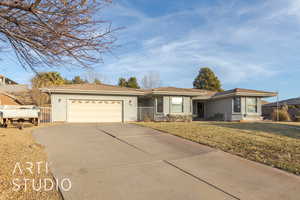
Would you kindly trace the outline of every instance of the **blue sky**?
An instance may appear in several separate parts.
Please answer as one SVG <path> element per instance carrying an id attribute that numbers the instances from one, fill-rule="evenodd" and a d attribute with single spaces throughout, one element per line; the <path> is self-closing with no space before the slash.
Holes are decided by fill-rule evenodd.
<path id="1" fill-rule="evenodd" d="M 231 89 L 236 87 L 274 91 L 280 91 L 280 99 L 300 96 L 300 81 L 299 77 L 300 71 L 300 0 L 221 0 L 115 0 L 111 6 L 105 9 L 102 14 L 107 20 L 111 20 L 114 27 L 126 27 L 120 31 L 116 33 L 120 47 L 114 50 L 112 54 L 104 55 L 104 62 L 94 66 L 98 77 L 108 84 L 115 84 L 120 76 L 126 77 L 135 76 L 142 78 L 144 74 L 153 71 L 160 74 L 163 86 L 192 87 L 192 83 L 200 67 L 211 67 L 221 80 L 224 89 Z M 22 83 L 27 83 L 33 74 L 21 68 L 10 53 L 2 53 L 0 57 L 2 61 L 2 74 Z M 65 76 L 70 78 L 76 75 L 85 75 L 86 71 L 69 66 L 63 70 L 59 67 L 52 69 L 59 71 Z"/>

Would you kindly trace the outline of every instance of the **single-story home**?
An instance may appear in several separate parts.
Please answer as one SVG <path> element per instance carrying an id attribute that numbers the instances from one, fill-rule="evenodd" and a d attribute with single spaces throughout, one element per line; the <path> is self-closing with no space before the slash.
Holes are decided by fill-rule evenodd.
<path id="1" fill-rule="evenodd" d="M 252 120 L 261 120 L 261 98 L 272 97 L 277 95 L 277 93 L 254 90 L 242 89 L 238 88 L 221 92 L 214 92 L 206 90 L 185 88 L 163 87 L 147 90 L 128 88 L 102 84 L 69 84 L 55 87 L 43 88 L 40 90 L 47 93 L 51 96 L 52 122 L 125 122 L 141 120 L 144 113 L 151 113 L 150 118 L 156 121 L 164 121 L 168 115 L 175 115 L 190 116 L 195 120 L 213 120 L 215 119 L 229 121 Z"/>

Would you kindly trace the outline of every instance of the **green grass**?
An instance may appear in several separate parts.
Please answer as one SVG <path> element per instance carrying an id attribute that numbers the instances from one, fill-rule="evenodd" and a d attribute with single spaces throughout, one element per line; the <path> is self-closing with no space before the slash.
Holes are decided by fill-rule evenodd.
<path id="1" fill-rule="evenodd" d="M 193 122 L 189 123 L 179 122 L 139 122 L 137 124 L 170 133 L 177 136 L 210 146 L 214 148 L 240 156 L 245 158 L 251 160 L 266 164 L 296 174 L 300 175 L 300 130 L 298 125 L 294 125 L 274 123 L 245 123 L 223 122 Z"/>

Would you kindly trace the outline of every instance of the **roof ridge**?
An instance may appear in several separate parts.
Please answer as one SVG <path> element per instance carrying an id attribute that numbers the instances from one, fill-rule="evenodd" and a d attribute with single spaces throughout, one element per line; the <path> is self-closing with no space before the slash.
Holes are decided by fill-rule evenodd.
<path id="1" fill-rule="evenodd" d="M 77 83 L 73 84 L 65 84 L 54 86 L 44 87 L 47 88 L 57 88 L 57 89 L 65 87 L 71 87 L 69 88 L 63 88 L 66 89 L 73 89 L 72 86 L 82 86 L 86 85 L 95 86 L 101 86 L 112 87 L 116 88 L 125 89 L 139 91 L 143 91 L 143 89 L 135 88 L 126 87 L 122 87 L 117 85 L 113 85 L 101 83 L 100 84 L 94 83 Z"/>

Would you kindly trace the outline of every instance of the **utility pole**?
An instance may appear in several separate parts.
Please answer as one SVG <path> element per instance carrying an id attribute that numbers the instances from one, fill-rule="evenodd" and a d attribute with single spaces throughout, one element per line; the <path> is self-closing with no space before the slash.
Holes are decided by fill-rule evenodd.
<path id="1" fill-rule="evenodd" d="M 277 117 L 277 123 L 279 120 L 279 91 L 277 91 L 277 113 L 276 111 Z"/>

